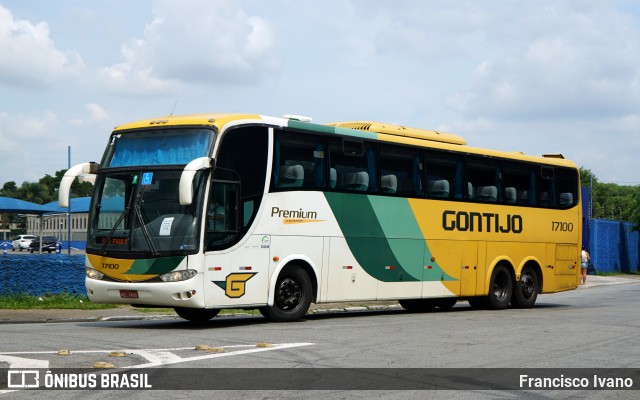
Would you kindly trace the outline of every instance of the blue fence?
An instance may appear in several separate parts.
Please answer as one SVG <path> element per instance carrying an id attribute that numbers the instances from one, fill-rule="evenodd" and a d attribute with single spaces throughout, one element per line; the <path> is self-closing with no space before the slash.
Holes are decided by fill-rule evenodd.
<path id="1" fill-rule="evenodd" d="M 595 219 L 591 220 L 589 238 L 587 248 L 590 253 L 593 264 L 598 272 L 616 272 L 637 273 L 639 269 L 640 259 L 640 232 L 633 230 L 634 224 L 626 222 Z"/>
<path id="2" fill-rule="evenodd" d="M 85 293 L 84 282 L 84 255 L 48 254 L 40 254 L 6 255 L 0 254 L 0 295 L 17 294 L 28 294 L 32 295 L 55 294 L 65 292 L 82 295 Z"/>

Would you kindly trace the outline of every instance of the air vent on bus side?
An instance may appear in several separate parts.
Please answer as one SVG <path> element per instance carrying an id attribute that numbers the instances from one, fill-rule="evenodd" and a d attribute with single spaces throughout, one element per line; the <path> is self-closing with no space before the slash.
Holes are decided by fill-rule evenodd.
<path id="1" fill-rule="evenodd" d="M 413 138 L 462 145 L 466 145 L 466 140 L 460 136 L 453 134 L 434 131 L 424 129 L 414 128 L 397 125 L 365 121 L 350 121 L 346 122 L 330 123 L 326 125 L 338 127 L 373 132 Z"/>

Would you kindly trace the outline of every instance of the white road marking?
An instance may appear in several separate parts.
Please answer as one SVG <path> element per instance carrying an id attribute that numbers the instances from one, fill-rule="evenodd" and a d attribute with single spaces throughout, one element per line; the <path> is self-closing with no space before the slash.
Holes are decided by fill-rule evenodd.
<path id="1" fill-rule="evenodd" d="M 8 369 L 44 369 L 49 368 L 49 360 L 44 360 L 34 359 L 4 355 L 0 354 L 0 362 L 6 362 L 9 364 Z M 28 354 L 26 353 L 16 353 L 19 354 Z"/>
<path id="2" fill-rule="evenodd" d="M 195 350 L 195 346 L 178 348 L 157 349 L 91 350 L 76 350 L 70 349 L 71 355 L 76 354 L 107 354 L 115 351 L 119 351 L 130 354 L 134 354 L 144 358 L 150 362 L 131 366 L 118 367 L 118 369 L 148 368 L 180 363 L 240 355 L 293 348 L 313 345 L 313 343 L 286 343 L 282 344 L 274 344 L 270 347 L 256 347 L 256 345 L 242 345 L 220 346 L 226 350 L 233 350 L 222 353 L 209 353 L 192 357 L 182 357 L 172 352 L 176 351 Z M 19 357 L 16 355 L 50 355 L 57 354 L 59 351 L 40 351 L 32 352 L 25 351 L 21 352 L 0 352 L 0 362 L 4 361 L 8 363 L 10 369 L 44 369 L 49 368 L 49 361 Z"/>
<path id="3" fill-rule="evenodd" d="M 274 344 L 273 347 L 264 347 L 260 348 L 253 346 L 249 349 L 223 353 L 216 353 L 193 357 L 185 358 L 181 358 L 174 360 L 168 361 L 153 362 L 131 366 L 122 367 L 123 369 L 142 368 L 148 368 L 172 364 L 194 361 L 223 357 L 256 353 L 261 352 L 278 350 L 299 347 L 313 345 L 313 343 L 290 343 L 288 344 Z"/>

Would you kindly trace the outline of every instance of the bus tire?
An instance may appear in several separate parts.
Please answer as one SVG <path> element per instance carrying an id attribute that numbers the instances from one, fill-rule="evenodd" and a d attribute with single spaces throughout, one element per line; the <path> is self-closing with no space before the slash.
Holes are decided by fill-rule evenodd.
<path id="1" fill-rule="evenodd" d="M 468 301 L 472 309 L 481 310 L 483 310 L 489 308 L 488 305 L 488 300 L 487 296 L 481 296 L 477 297 L 469 298 Z"/>
<path id="2" fill-rule="evenodd" d="M 178 307 L 174 307 L 175 312 L 182 318 L 191 322 L 201 323 L 208 321 L 213 318 L 219 313 L 220 309 L 202 309 L 192 308 Z"/>
<path id="3" fill-rule="evenodd" d="M 259 313 L 266 319 L 270 321 L 272 320 L 269 313 L 269 308 L 268 306 L 266 307 L 262 307 L 258 308 Z"/>
<path id="4" fill-rule="evenodd" d="M 525 266 L 520 275 L 520 280 L 515 285 L 515 289 L 511 301 L 513 307 L 520 308 L 530 308 L 534 306 L 540 289 L 538 276 L 534 269 L 529 266 Z"/>
<path id="5" fill-rule="evenodd" d="M 497 265 L 493 271 L 490 282 L 488 295 L 487 299 L 488 305 L 490 309 L 499 310 L 504 309 L 508 307 L 512 297 L 513 287 L 513 283 L 511 275 L 508 269 L 503 265 Z"/>
<path id="6" fill-rule="evenodd" d="M 448 310 L 452 308 L 457 302 L 457 298 L 453 297 L 449 297 L 451 298 L 444 298 L 436 299 L 435 302 L 436 307 L 437 307 L 442 310 Z"/>
<path id="7" fill-rule="evenodd" d="M 302 268 L 296 267 L 284 269 L 276 281 L 273 306 L 269 306 L 260 311 L 268 319 L 277 322 L 286 322 L 297 321 L 303 318 L 310 306 L 312 299 L 312 285 L 308 275 Z"/>
<path id="8" fill-rule="evenodd" d="M 426 312 L 434 310 L 436 306 L 435 302 L 431 299 L 407 299 L 403 300 L 399 300 L 399 304 L 406 310 L 410 312 L 414 312 L 419 313 Z"/>

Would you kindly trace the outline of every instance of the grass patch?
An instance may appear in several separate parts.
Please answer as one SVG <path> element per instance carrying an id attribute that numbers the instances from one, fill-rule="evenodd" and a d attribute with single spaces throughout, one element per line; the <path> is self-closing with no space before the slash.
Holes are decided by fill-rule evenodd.
<path id="1" fill-rule="evenodd" d="M 88 310 L 117 308 L 117 305 L 109 304 L 98 304 L 90 302 L 86 296 L 67 293 L 53 294 L 39 296 L 17 293 L 18 294 L 4 295 L 0 296 L 0 309 L 84 309 Z"/>

